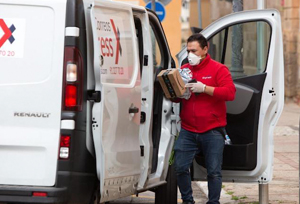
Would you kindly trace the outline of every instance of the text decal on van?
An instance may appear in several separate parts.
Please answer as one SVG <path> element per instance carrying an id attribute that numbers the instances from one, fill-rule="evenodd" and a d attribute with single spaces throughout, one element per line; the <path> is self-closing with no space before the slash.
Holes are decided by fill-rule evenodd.
<path id="1" fill-rule="evenodd" d="M 116 39 L 116 45 L 117 43 L 116 52 L 116 56 L 115 63 L 118 64 L 119 58 L 119 54 L 122 55 L 122 50 L 120 40 L 120 32 L 118 27 L 116 31 L 116 29 L 113 19 L 110 19 L 113 29 Z"/>
<path id="2" fill-rule="evenodd" d="M 23 57 L 24 47 L 25 27 L 25 20 L 23 19 L 18 19 L 0 18 L 0 57 L 15 58 L 21 58 Z"/>
<path id="3" fill-rule="evenodd" d="M 94 44 L 96 49 L 99 54 L 100 62 L 101 83 L 125 84 L 130 84 L 135 73 L 138 72 L 138 56 L 136 52 L 137 47 L 136 44 L 136 35 L 134 22 L 131 11 L 123 8 L 102 8 L 96 8 L 94 15 L 98 42 Z"/>
<path id="4" fill-rule="evenodd" d="M 51 113 L 39 113 L 23 112 L 14 112 L 14 117 L 28 117 L 43 118 L 49 118 L 50 114 Z"/>

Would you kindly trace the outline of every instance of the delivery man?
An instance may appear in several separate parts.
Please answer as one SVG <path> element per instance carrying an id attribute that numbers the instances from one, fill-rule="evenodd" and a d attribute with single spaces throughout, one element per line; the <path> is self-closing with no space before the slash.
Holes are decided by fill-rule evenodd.
<path id="1" fill-rule="evenodd" d="M 222 132 L 225 131 L 226 121 L 226 106 L 224 102 L 234 100 L 236 90 L 229 70 L 226 66 L 212 59 L 208 53 L 208 43 L 205 37 L 201 34 L 194 34 L 187 39 L 188 63 L 182 66 L 182 68 L 190 68 L 194 83 L 187 83 L 186 86 L 193 93 L 188 100 L 184 99 L 178 99 L 174 102 L 182 102 L 182 107 L 180 115 L 181 119 L 181 130 L 174 147 L 175 153 L 175 168 L 177 176 L 177 182 L 182 196 L 183 204 L 194 204 L 192 192 L 190 172 L 189 170 L 196 154 L 201 151 L 205 158 L 205 163 L 207 171 L 208 188 L 209 192 L 207 204 L 219 204 L 220 195 L 222 184 L 222 178 L 221 169 L 223 156 L 224 142 L 224 138 Z"/>

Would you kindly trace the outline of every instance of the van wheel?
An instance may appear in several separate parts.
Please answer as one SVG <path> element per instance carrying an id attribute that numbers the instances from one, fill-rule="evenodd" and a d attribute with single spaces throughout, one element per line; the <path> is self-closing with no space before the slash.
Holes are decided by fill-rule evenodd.
<path id="1" fill-rule="evenodd" d="M 174 167 L 174 165 L 170 165 L 169 168 L 167 176 L 167 184 L 160 186 L 155 190 L 155 204 L 177 204 L 177 182 L 176 175 Z"/>

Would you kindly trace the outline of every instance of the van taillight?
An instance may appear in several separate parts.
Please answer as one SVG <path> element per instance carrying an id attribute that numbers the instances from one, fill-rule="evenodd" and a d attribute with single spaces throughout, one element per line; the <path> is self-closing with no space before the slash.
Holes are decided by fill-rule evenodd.
<path id="1" fill-rule="evenodd" d="M 76 111 L 81 111 L 82 109 L 82 90 L 83 70 L 82 72 L 83 66 L 83 61 L 80 52 L 77 48 L 73 47 L 65 47 L 64 65 L 63 80 L 63 87 L 64 91 L 63 98 L 63 109 L 65 110 Z"/>
<path id="2" fill-rule="evenodd" d="M 61 136 L 60 143 L 59 158 L 62 159 L 68 159 L 69 157 L 70 140 L 70 136 L 62 135 Z"/>
<path id="3" fill-rule="evenodd" d="M 37 197 L 46 197 L 47 195 L 47 193 L 45 192 L 34 192 L 33 191 L 32 196 Z"/>
<path id="4" fill-rule="evenodd" d="M 65 92 L 65 105 L 68 107 L 75 107 L 77 104 L 77 87 L 74 85 L 66 85 Z"/>

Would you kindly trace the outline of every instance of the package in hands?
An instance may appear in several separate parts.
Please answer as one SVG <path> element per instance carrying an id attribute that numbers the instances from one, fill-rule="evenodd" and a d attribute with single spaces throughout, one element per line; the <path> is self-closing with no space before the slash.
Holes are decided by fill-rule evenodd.
<path id="1" fill-rule="evenodd" d="M 165 69 L 167 70 L 162 70 L 157 76 L 159 83 L 160 83 L 166 97 L 169 98 L 174 98 L 181 97 L 184 93 L 186 89 L 185 86 L 185 84 L 179 72 L 179 69 Z"/>

